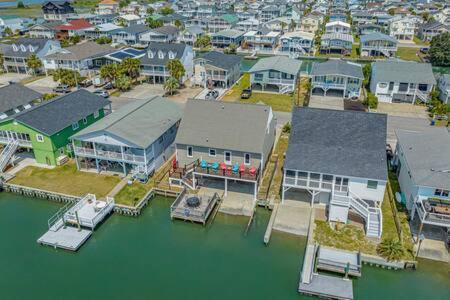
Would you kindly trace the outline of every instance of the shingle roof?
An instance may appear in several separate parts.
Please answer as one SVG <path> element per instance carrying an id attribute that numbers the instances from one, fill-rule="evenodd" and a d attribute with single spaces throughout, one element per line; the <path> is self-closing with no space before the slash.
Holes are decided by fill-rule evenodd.
<path id="1" fill-rule="evenodd" d="M 76 19 L 78 20 L 73 20 L 68 22 L 54 27 L 54 29 L 59 30 L 78 30 L 88 28 L 93 26 L 91 23 L 84 19 Z"/>
<path id="2" fill-rule="evenodd" d="M 293 109 L 291 132 L 284 167 L 285 169 L 300 170 L 335 175 L 348 176 L 380 180 L 387 180 L 386 139 L 387 116 L 383 114 L 370 113 L 351 111 L 343 111 L 302 107 Z"/>
<path id="3" fill-rule="evenodd" d="M 134 25 L 118 29 L 111 31 L 111 34 L 119 33 L 121 32 L 125 32 L 129 34 L 139 34 L 148 31 L 152 30 L 151 29 L 145 25 L 141 24 L 137 24 L 139 25 Z"/>
<path id="4" fill-rule="evenodd" d="M 255 153 L 263 153 L 265 136 L 269 119 L 272 113 L 270 106 L 255 104 L 229 103 L 225 102 L 200 100 L 188 100 L 186 104 L 182 119 L 175 142 L 178 144 L 183 144 L 217 148 L 222 149 Z"/>
<path id="5" fill-rule="evenodd" d="M 231 29 L 227 29 L 218 32 L 214 34 L 211 35 L 214 36 L 223 36 L 231 38 L 237 38 L 244 35 L 245 33 L 245 32 L 237 30 Z"/>
<path id="6" fill-rule="evenodd" d="M 97 132 L 106 132 L 123 139 L 139 147 L 146 149 L 178 121 L 182 118 L 182 108 L 177 104 L 159 96 L 155 96 L 146 100 L 139 100 L 126 105 L 76 134 L 74 138 L 82 139 L 83 136 Z"/>
<path id="7" fill-rule="evenodd" d="M 16 42 L 10 45 L 6 45 L 2 46 L 3 53 L 5 57 L 27 57 L 38 52 L 45 46 L 47 42 L 52 41 L 48 39 L 36 38 L 19 38 Z M 20 47 L 22 45 L 26 46 L 25 51 L 21 51 Z M 30 44 L 34 49 L 32 53 L 29 48 Z M 14 45 L 18 47 L 18 49 L 14 51 Z"/>
<path id="8" fill-rule="evenodd" d="M 236 55 L 223 54 L 223 53 L 215 51 L 212 51 L 201 55 L 201 58 L 207 60 L 209 64 L 226 70 L 231 70 L 236 64 L 240 64 L 242 59 L 240 56 Z"/>
<path id="9" fill-rule="evenodd" d="M 354 43 L 353 42 L 353 36 L 350 34 L 340 33 L 335 32 L 331 33 L 327 33 L 323 34 L 321 38 L 322 40 L 333 39 L 341 40 Z"/>
<path id="10" fill-rule="evenodd" d="M 431 64 L 427 63 L 408 62 L 404 61 L 396 60 L 387 60 L 385 61 L 377 61 L 372 64 L 372 79 L 376 82 L 395 82 L 420 83 L 436 84 L 436 81 L 432 71 Z"/>
<path id="11" fill-rule="evenodd" d="M 431 187 L 444 188 L 448 189 L 450 185 L 450 134 L 448 130 L 444 128 L 433 128 L 422 132 L 418 132 L 398 130 L 396 132 L 398 142 L 402 150 L 413 180 L 417 185 Z"/>
<path id="12" fill-rule="evenodd" d="M 92 57 L 100 56 L 108 54 L 117 51 L 109 45 L 100 45 L 95 42 L 89 41 L 87 42 L 75 45 L 65 48 L 61 48 L 58 52 L 50 54 L 44 57 L 47 59 L 66 60 L 80 60 Z"/>
<path id="13" fill-rule="evenodd" d="M 4 87 L 0 88 L 0 113 L 6 112 L 19 106 L 28 104 L 33 101 L 41 98 L 42 94 L 39 93 L 31 89 L 20 84 L 13 83 L 15 84 L 10 84 Z"/>
<path id="14" fill-rule="evenodd" d="M 274 57 L 262 58 L 248 71 L 251 73 L 268 70 L 275 70 L 286 73 L 296 75 L 300 72 L 302 62 L 299 60 L 289 58 L 282 56 L 272 56 Z"/>
<path id="15" fill-rule="evenodd" d="M 313 63 L 313 66 L 311 72 L 311 76 L 334 75 L 343 75 L 362 79 L 364 78 L 361 65 L 354 63 L 349 62 L 338 59 L 332 59 L 334 60 L 329 60 L 325 62 L 320 62 L 322 63 L 317 62 Z"/>
<path id="16" fill-rule="evenodd" d="M 163 34 L 169 35 L 173 35 L 179 32 L 179 29 L 177 27 L 169 25 L 165 26 L 164 26 L 153 29 L 152 31 L 157 32 Z"/>
<path id="17" fill-rule="evenodd" d="M 389 41 L 393 43 L 397 43 L 397 41 L 394 37 L 378 32 L 373 32 L 368 34 L 360 36 L 360 42 L 363 43 L 367 42 L 368 41 L 372 41 L 385 40 Z"/>
<path id="18" fill-rule="evenodd" d="M 170 50 L 174 53 L 176 58 L 180 59 L 182 56 L 187 46 L 185 44 L 177 43 L 167 43 L 151 42 L 147 49 L 147 54 L 143 56 L 140 60 L 142 65 L 152 65 L 165 66 L 167 61 L 170 59 L 168 53 Z M 164 58 L 159 58 L 158 53 L 160 51 L 164 52 Z M 150 58 L 148 54 L 149 51 L 153 52 L 153 58 Z"/>
<path id="19" fill-rule="evenodd" d="M 12 117 L 16 120 L 40 132 L 50 136 L 58 132 L 76 122 L 108 105 L 110 101 L 105 99 L 86 90 L 82 89 L 76 91 L 56 98 L 47 102 L 45 102 L 30 109 L 23 111 Z"/>

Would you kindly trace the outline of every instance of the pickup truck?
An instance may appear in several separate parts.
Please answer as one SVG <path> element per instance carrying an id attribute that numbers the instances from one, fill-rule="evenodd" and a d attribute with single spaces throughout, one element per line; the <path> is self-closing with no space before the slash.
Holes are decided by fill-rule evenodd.
<path id="1" fill-rule="evenodd" d="M 54 91 L 52 92 L 59 93 L 69 93 L 71 90 L 69 86 L 65 84 L 60 84 L 52 90 Z"/>

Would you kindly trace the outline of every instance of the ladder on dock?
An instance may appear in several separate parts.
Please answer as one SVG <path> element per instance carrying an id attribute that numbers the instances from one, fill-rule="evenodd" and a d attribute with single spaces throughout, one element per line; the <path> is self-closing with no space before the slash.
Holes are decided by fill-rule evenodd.
<path id="1" fill-rule="evenodd" d="M 11 140 L 5 147 L 1 153 L 0 156 L 0 171 L 3 172 L 3 171 L 6 167 L 19 146 L 19 142 L 16 140 Z"/>

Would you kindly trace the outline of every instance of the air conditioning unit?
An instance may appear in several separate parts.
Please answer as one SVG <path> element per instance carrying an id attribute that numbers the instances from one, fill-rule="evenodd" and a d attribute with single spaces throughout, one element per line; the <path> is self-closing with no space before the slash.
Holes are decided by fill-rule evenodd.
<path id="1" fill-rule="evenodd" d="M 69 159 L 67 155 L 62 155 L 58 157 L 56 161 L 58 166 L 59 166 L 63 165 L 69 161 Z"/>

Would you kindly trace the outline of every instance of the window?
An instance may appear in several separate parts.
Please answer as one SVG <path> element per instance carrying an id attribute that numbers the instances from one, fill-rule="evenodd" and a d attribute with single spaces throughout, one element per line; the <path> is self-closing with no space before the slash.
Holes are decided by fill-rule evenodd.
<path id="1" fill-rule="evenodd" d="M 60 155 L 64 155 L 65 153 L 64 147 L 60 147 L 62 148 L 59 148 L 59 151 Z"/>
<path id="2" fill-rule="evenodd" d="M 83 118 L 83 124 L 87 124 L 87 118 Z"/>
<path id="3" fill-rule="evenodd" d="M 436 189 L 434 195 L 437 196 L 447 197 L 449 196 L 449 192 L 448 190 L 440 189 Z"/>
<path id="4" fill-rule="evenodd" d="M 408 89 L 408 83 L 400 83 L 399 87 L 399 91 L 402 92 L 406 92 Z"/>
<path id="5" fill-rule="evenodd" d="M 79 125 L 77 121 L 76 123 L 74 123 L 72 124 L 72 128 L 73 130 L 77 130 L 79 127 Z"/>
<path id="6" fill-rule="evenodd" d="M 370 189 L 377 189 L 378 182 L 377 181 L 369 180 L 367 182 L 367 188 Z"/>
<path id="7" fill-rule="evenodd" d="M 164 136 L 162 136 L 158 139 L 158 143 L 161 144 L 162 144 L 164 140 Z"/>
<path id="8" fill-rule="evenodd" d="M 244 156 L 244 164 L 246 165 L 250 165 L 251 157 L 249 153 L 245 153 Z"/>
<path id="9" fill-rule="evenodd" d="M 389 85 L 389 89 L 387 90 L 392 91 L 394 87 L 394 82 L 390 82 Z"/>
<path id="10" fill-rule="evenodd" d="M 224 154 L 224 160 L 226 164 L 231 164 L 232 162 L 231 156 L 231 152 L 229 151 L 225 151 Z"/>
<path id="11" fill-rule="evenodd" d="M 379 83 L 379 87 L 384 89 L 385 88 L 389 85 L 386 83 Z"/>
<path id="12" fill-rule="evenodd" d="M 214 157 L 216 156 L 216 149 L 209 149 L 209 156 Z"/>
<path id="13" fill-rule="evenodd" d="M 93 115 L 95 117 L 93 118 L 98 118 L 99 116 L 99 111 L 95 111 Z"/>
<path id="14" fill-rule="evenodd" d="M 36 134 L 36 140 L 39 142 L 44 142 L 44 139 L 43 135 L 39 134 Z"/>
<path id="15" fill-rule="evenodd" d="M 187 149 L 187 157 L 193 157 L 193 150 L 192 146 L 188 146 Z"/>
<path id="16" fill-rule="evenodd" d="M 428 89 L 428 85 L 426 84 L 419 84 L 418 87 L 419 90 L 423 92 L 426 92 Z"/>

